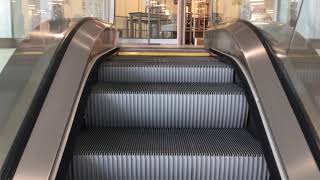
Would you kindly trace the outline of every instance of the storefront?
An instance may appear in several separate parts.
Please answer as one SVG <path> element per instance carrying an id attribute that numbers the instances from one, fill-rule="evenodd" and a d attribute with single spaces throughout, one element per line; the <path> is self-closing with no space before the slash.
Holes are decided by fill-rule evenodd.
<path id="1" fill-rule="evenodd" d="M 278 13 L 278 0 L 123 0 L 121 1 L 116 1 L 115 22 L 121 33 L 121 43 L 140 43 L 163 44 L 201 44 L 205 30 L 216 25 L 233 20 L 242 19 L 250 21 L 257 24 L 262 24 L 277 21 L 286 17 L 288 23 L 289 14 L 288 4 L 284 10 L 284 2 L 280 4 L 282 13 Z"/>

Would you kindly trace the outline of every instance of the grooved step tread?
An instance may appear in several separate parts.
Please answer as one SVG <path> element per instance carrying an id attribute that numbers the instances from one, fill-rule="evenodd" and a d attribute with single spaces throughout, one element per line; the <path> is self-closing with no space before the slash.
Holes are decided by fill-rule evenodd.
<path id="1" fill-rule="evenodd" d="M 112 82 L 134 82 L 147 83 L 151 82 L 156 83 L 233 83 L 234 71 L 233 67 L 215 58 L 209 57 L 138 57 L 126 57 L 116 56 L 109 59 L 105 59 L 98 69 L 98 77 L 99 81 Z"/>
<path id="2" fill-rule="evenodd" d="M 126 60 L 133 61 L 139 60 L 146 61 L 157 61 L 161 62 L 174 61 L 180 61 L 178 62 L 185 61 L 206 61 L 208 62 L 214 60 L 219 60 L 215 57 L 187 57 L 189 56 L 183 57 L 171 57 L 153 56 L 114 56 L 106 58 L 106 60 L 122 61 Z"/>
<path id="3" fill-rule="evenodd" d="M 241 94 L 245 94 L 242 88 L 235 84 L 223 83 L 216 83 L 212 84 L 208 83 L 110 83 L 105 82 L 99 83 L 95 85 L 92 89 L 92 93 L 115 93 L 124 94 L 128 93 L 135 94 L 145 94 L 143 93 L 152 94 Z"/>
<path id="4" fill-rule="evenodd" d="M 228 68 L 232 68 L 231 66 L 215 58 L 211 57 L 137 57 L 131 56 L 133 57 L 119 56 L 115 56 L 113 57 L 105 60 L 101 65 L 101 67 L 112 66 L 131 67 L 152 66 L 163 66 L 168 67 L 166 66 L 193 67 L 213 67 Z"/>
<path id="5" fill-rule="evenodd" d="M 142 128 L 94 128 L 83 130 L 76 142 L 74 155 L 148 155 L 199 156 L 263 156 L 263 152 L 259 143 L 247 130 L 243 129 L 164 129 Z"/>

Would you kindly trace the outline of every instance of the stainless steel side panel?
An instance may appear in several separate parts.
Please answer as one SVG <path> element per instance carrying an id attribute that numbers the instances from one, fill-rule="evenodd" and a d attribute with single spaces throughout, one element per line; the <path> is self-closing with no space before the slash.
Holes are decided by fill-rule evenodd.
<path id="1" fill-rule="evenodd" d="M 214 49 L 234 59 L 245 74 L 251 88 L 259 110 L 267 136 L 269 141 L 282 179 L 303 180 L 315 180 L 320 178 L 320 173 L 309 147 L 282 86 L 273 67 L 272 63 L 263 45 L 251 28 L 240 22 L 228 24 L 216 29 L 211 30 L 206 33 L 206 47 Z"/>
<path id="2" fill-rule="evenodd" d="M 85 83 L 92 66 L 93 56 L 102 51 L 106 52 L 112 50 L 114 46 L 115 38 L 116 33 L 105 24 L 95 20 L 91 20 L 82 25 L 73 38 L 65 54 L 51 86 L 28 143 L 22 157 L 19 165 L 15 174 L 14 179 L 32 180 L 43 179 L 55 179 L 68 137 L 73 121 L 80 97 Z"/>

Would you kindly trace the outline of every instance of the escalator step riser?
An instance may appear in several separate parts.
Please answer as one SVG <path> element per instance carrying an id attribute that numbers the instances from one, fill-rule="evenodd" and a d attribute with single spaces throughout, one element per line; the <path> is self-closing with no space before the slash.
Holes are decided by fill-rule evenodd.
<path id="1" fill-rule="evenodd" d="M 83 180 L 95 179 L 98 180 L 110 179 L 115 180 L 187 180 L 265 180 L 269 179 L 269 174 L 266 163 L 263 156 L 151 156 L 113 155 L 74 155 L 70 172 L 73 174 L 68 176 L 72 179 Z"/>
<path id="2" fill-rule="evenodd" d="M 170 128 L 241 128 L 245 127 L 248 114 L 248 104 L 244 93 L 222 93 L 203 94 L 199 93 L 189 94 L 162 94 L 140 93 L 126 93 L 94 92 L 90 95 L 87 109 L 85 123 L 87 127 L 135 127 Z"/>
<path id="3" fill-rule="evenodd" d="M 126 67 L 116 66 L 103 66 L 99 68 L 99 81 L 112 82 L 141 82 L 170 83 L 233 83 L 234 70 L 230 67 L 184 67 L 174 66 L 168 67 L 158 66 L 130 66 Z"/>

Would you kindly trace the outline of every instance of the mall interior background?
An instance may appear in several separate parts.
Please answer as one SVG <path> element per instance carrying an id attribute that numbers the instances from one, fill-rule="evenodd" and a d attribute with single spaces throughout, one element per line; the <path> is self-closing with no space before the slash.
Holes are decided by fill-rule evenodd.
<path id="1" fill-rule="evenodd" d="M 150 43 L 147 39 L 152 39 L 154 43 L 165 44 L 198 44 L 198 39 L 203 39 L 203 35 L 205 30 L 214 26 L 220 24 L 234 20 L 243 19 L 251 22 L 257 26 L 261 26 L 273 24 L 281 25 L 294 28 L 297 22 L 296 30 L 306 39 L 314 43 L 316 49 L 320 49 L 320 18 L 317 14 L 320 4 L 320 0 L 310 0 L 304 1 L 300 15 L 299 20 L 297 18 L 302 0 L 0 0 L 0 58 L 8 60 L 17 44 L 24 38 L 38 25 L 42 22 L 49 20 L 55 20 L 71 18 L 79 18 L 89 16 L 99 18 L 106 22 L 112 23 L 120 32 L 119 42 L 126 43 Z M 287 29 L 282 29 L 284 36 L 278 38 L 290 38 Z M 7 61 L 1 60 L 0 70 Z"/>
<path id="2" fill-rule="evenodd" d="M 94 17 L 110 23 L 119 30 L 120 42 L 137 43 L 149 43 L 146 39 L 156 40 L 164 44 L 198 44 L 196 40 L 203 38 L 203 32 L 207 29 L 229 21 L 243 19 L 252 23 L 263 31 L 268 38 L 272 39 L 271 44 L 276 43 L 276 46 L 280 46 L 285 50 L 276 55 L 286 61 L 286 67 L 290 67 L 290 57 L 296 56 L 307 61 L 309 59 L 318 61 L 320 54 L 320 16 L 317 14 L 320 8 L 320 0 L 202 0 L 0 0 L 0 73 L 22 40 L 37 26 L 43 22 L 50 20 L 62 20 L 70 18 Z M 317 54 L 313 54 L 305 49 L 315 49 Z M 40 27 L 40 31 L 45 32 L 49 27 Z M 320 72 L 315 68 L 314 72 Z M 180 39 L 183 35 L 185 39 Z"/>
<path id="3" fill-rule="evenodd" d="M 89 16 L 93 16 L 109 22 L 114 22 L 119 29 L 123 29 L 123 37 L 130 37 L 130 33 L 126 32 L 129 28 L 128 22 L 132 13 L 147 13 L 147 4 L 150 3 L 151 9 L 151 13 L 156 14 L 160 14 L 168 17 L 166 22 L 162 22 L 160 29 L 170 31 L 170 25 L 177 24 L 177 10 L 178 0 L 85 0 L 0 0 L 0 38 L 23 38 L 36 26 L 41 22 L 51 19 L 67 18 Z M 187 13 L 192 11 L 194 16 L 202 16 L 200 15 L 210 16 L 209 26 L 234 19 L 244 19 L 256 23 L 264 23 L 273 21 L 279 23 L 292 23 L 297 15 L 296 13 L 299 6 L 299 0 L 180 0 L 192 5 L 192 9 L 186 9 Z M 301 27 L 300 31 L 309 38 L 319 38 L 320 18 L 309 17 L 312 16 L 317 16 L 317 11 L 320 7 L 320 2 L 317 0 L 310 0 L 305 2 L 304 8 L 306 8 L 304 21 L 309 21 L 308 26 Z M 132 37 L 146 37 L 146 31 L 145 22 L 143 22 L 141 28 L 143 31 Z M 161 35 L 161 37 L 157 34 L 152 34 L 155 38 L 175 38 L 175 33 Z M 115 3 L 115 18 L 107 12 L 114 7 L 113 3 Z M 202 6 L 196 6 L 201 3 L 208 4 L 205 14 Z M 141 21 L 145 21 L 148 17 L 144 17 Z M 174 25 L 171 29 L 177 28 Z"/>

